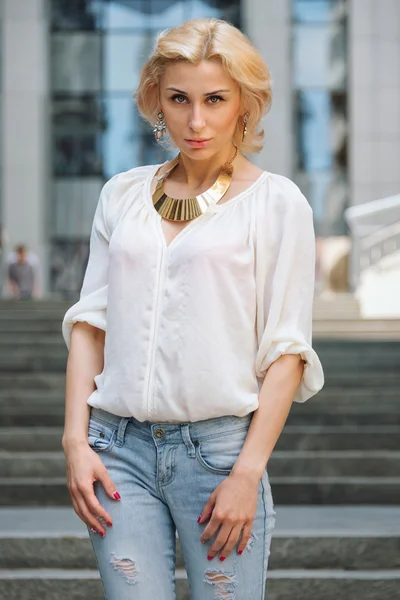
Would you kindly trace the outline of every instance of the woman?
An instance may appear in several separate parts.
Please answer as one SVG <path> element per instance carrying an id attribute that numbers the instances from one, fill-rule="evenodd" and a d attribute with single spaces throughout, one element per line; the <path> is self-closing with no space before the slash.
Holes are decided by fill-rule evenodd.
<path id="1" fill-rule="evenodd" d="M 157 141 L 167 132 L 179 152 L 173 162 L 136 168 L 116 175 L 103 186 L 93 223 L 89 260 L 79 300 L 65 315 L 62 331 L 70 351 L 67 368 L 66 415 L 63 447 L 66 455 L 68 486 L 76 513 L 88 526 L 107 599 L 172 600 L 175 596 L 175 540 L 178 533 L 193 600 L 222 599 L 252 600 L 264 598 L 267 563 L 275 515 L 266 465 L 294 401 L 304 402 L 323 387 L 323 371 L 311 344 L 315 244 L 311 208 L 298 188 L 289 179 L 258 169 L 242 153 L 260 151 L 262 136 L 257 127 L 271 99 L 270 75 L 260 55 L 243 34 L 224 21 L 198 18 L 160 35 L 153 53 L 142 70 L 137 96 L 139 111 L 153 125 Z"/>

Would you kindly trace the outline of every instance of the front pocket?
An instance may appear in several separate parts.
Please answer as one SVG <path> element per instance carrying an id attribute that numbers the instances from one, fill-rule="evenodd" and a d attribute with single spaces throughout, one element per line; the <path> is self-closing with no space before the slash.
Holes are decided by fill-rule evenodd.
<path id="1" fill-rule="evenodd" d="M 223 474 L 229 474 L 232 470 L 240 453 L 247 435 L 248 428 L 241 428 L 241 429 L 224 433 L 220 435 L 199 440 L 196 452 L 196 456 L 198 461 L 203 467 L 212 472 Z"/>
<path id="2" fill-rule="evenodd" d="M 92 449 L 98 452 L 110 451 L 114 445 L 116 440 L 117 430 L 114 429 L 109 425 L 103 422 L 95 420 L 92 416 L 90 418 L 88 429 L 88 443 Z"/>

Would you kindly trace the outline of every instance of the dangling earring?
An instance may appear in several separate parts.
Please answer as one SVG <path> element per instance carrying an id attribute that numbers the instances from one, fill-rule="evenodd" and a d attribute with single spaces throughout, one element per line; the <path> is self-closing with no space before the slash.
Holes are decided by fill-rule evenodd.
<path id="1" fill-rule="evenodd" d="M 249 117 L 249 115 L 247 112 L 243 120 L 243 129 L 242 142 L 243 142 L 245 137 L 247 133 L 247 121 Z"/>
<path id="2" fill-rule="evenodd" d="M 166 125 L 163 112 L 160 110 L 157 115 L 158 119 L 153 128 L 153 132 L 155 136 L 156 141 L 158 142 L 165 135 L 166 129 Z"/>

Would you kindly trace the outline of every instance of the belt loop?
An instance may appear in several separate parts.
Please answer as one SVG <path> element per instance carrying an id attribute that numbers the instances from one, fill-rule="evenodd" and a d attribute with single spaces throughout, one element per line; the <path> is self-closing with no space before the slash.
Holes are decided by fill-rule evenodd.
<path id="1" fill-rule="evenodd" d="M 123 445 L 124 441 L 125 433 L 127 425 L 130 419 L 130 417 L 121 417 L 118 427 L 117 435 L 116 446 L 120 447 Z"/>
<path id="2" fill-rule="evenodd" d="M 195 447 L 191 439 L 189 427 L 189 423 L 184 423 L 180 425 L 182 438 L 188 450 L 188 456 L 193 459 L 196 455 Z"/>

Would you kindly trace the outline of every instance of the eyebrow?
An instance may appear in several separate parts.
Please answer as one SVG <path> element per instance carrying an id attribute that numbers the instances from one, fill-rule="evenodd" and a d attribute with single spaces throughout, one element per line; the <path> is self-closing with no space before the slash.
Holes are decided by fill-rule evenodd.
<path id="1" fill-rule="evenodd" d="M 215 95 L 219 93 L 225 92 L 229 92 L 232 90 L 224 89 L 220 89 L 222 90 L 217 90 L 212 92 L 206 93 L 205 92 L 204 96 L 208 96 Z M 165 88 L 168 90 L 174 91 L 184 95 L 188 95 L 188 93 L 184 91 L 171 87 Z"/>

